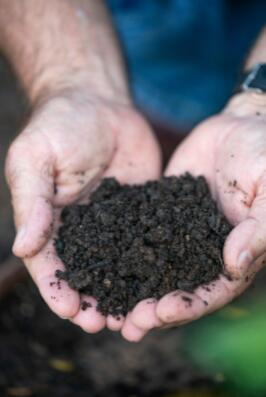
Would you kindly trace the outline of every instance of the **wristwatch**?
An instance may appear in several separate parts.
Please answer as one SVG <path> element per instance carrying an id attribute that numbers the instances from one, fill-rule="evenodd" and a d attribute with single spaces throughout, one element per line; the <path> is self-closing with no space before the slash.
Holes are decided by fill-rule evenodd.
<path id="1" fill-rule="evenodd" d="M 239 82 L 236 88 L 235 92 L 237 93 L 245 91 L 249 91 L 259 93 L 266 93 L 266 63 L 258 63 L 250 70 L 241 74 L 243 75 L 240 77 Z"/>

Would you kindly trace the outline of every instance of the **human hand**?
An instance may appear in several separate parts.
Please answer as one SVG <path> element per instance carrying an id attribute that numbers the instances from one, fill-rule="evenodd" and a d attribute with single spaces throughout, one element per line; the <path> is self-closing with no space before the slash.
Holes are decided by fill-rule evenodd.
<path id="1" fill-rule="evenodd" d="M 148 125 L 141 115 L 128 103 L 124 104 L 88 95 L 84 90 L 78 89 L 65 92 L 45 100 L 36 107 L 27 125 L 11 146 L 7 157 L 6 170 L 7 180 L 11 190 L 17 234 L 13 248 L 14 254 L 22 258 L 42 296 L 51 309 L 61 317 L 68 318 L 88 332 L 97 332 L 106 325 L 113 329 L 119 329 L 123 324 L 111 317 L 105 318 L 95 310 L 96 304 L 95 299 L 81 296 L 63 281 L 58 282 L 54 275 L 57 269 L 63 269 L 63 265 L 57 256 L 53 244 L 53 234 L 59 226 L 60 208 L 75 202 L 81 202 L 88 197 L 90 192 L 102 177 L 114 176 L 124 183 L 142 183 L 149 179 L 157 178 L 160 174 L 160 155 L 157 143 Z M 94 306 L 88 313 L 81 310 L 80 306 L 81 300 L 88 300 Z"/>
<path id="2" fill-rule="evenodd" d="M 213 196 L 220 208 L 234 228 L 226 240 L 224 251 L 224 260 L 226 271 L 232 277 L 231 281 L 223 275 L 208 288 L 198 287 L 193 294 L 180 291 L 170 293 L 157 302 L 147 304 L 147 300 L 140 302 L 128 316 L 122 329 L 122 333 L 126 339 L 138 341 L 152 328 L 159 327 L 177 326 L 199 318 L 221 307 L 245 290 L 252 280 L 257 271 L 261 268 L 266 248 L 266 105 L 265 95 L 245 93 L 236 96 L 221 114 L 210 119 L 199 125 L 177 149 L 172 158 L 166 170 L 166 175 L 178 175 L 188 171 L 195 176 L 204 175 L 209 183 Z M 191 305 L 181 298 L 185 296 L 193 300 Z"/>

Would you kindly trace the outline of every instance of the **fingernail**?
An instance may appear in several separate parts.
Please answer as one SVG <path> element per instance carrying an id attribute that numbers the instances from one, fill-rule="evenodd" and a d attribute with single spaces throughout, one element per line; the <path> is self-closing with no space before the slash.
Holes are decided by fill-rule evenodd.
<path id="1" fill-rule="evenodd" d="M 251 251 L 246 250 L 241 252 L 238 258 L 237 267 L 238 272 L 239 270 L 240 276 L 247 271 L 249 267 L 253 261 L 253 257 L 250 252 Z"/>
<path id="2" fill-rule="evenodd" d="M 21 250 L 20 249 L 23 244 L 26 236 L 27 229 L 26 226 L 21 226 L 23 227 L 20 227 L 17 233 L 13 246 L 13 251 L 16 253 L 17 250 Z"/>

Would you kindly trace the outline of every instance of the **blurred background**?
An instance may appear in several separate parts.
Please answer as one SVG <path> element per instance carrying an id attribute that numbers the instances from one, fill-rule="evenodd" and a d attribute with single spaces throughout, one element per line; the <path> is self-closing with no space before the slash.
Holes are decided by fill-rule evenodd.
<path id="1" fill-rule="evenodd" d="M 93 397 L 201 397 L 266 396 L 266 344 L 265 287 L 266 273 L 261 272 L 253 285 L 241 298 L 214 314 L 185 327 L 153 332 L 137 345 L 123 341 L 119 334 L 104 331 L 96 335 L 89 335 L 52 314 L 41 299 L 33 284 L 19 262 L 11 256 L 11 247 L 14 234 L 9 194 L 4 179 L 4 161 L 7 148 L 23 124 L 28 112 L 26 101 L 5 61 L 0 58 L 0 291 L 0 397 L 14 396 Z M 163 148 L 165 161 L 182 138 L 197 122 L 219 110 L 232 91 L 244 54 L 258 33 L 266 14 L 261 12 L 266 6 L 266 1 L 183 1 L 161 0 L 155 1 L 111 0 L 109 1 L 127 59 L 132 82 L 132 88 L 136 102 L 152 122 Z M 187 25 L 193 33 L 192 39 L 188 37 Z M 225 19 L 230 22 L 226 27 L 222 23 Z"/>

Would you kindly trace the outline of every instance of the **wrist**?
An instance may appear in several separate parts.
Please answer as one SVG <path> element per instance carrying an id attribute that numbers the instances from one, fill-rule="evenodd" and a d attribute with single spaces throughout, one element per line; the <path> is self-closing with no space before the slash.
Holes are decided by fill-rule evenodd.
<path id="1" fill-rule="evenodd" d="M 100 98 L 107 101 L 114 101 L 118 103 L 125 104 L 132 103 L 127 85 L 125 81 L 119 81 L 108 80 L 106 76 L 100 76 L 100 73 L 88 73 L 87 69 L 66 71 L 64 67 L 54 67 L 52 70 L 50 69 L 43 71 L 36 79 L 32 81 L 27 90 L 30 102 L 33 106 L 55 97 L 62 96 L 76 96 L 77 93 L 86 94 L 87 96 Z"/>
<path id="2" fill-rule="evenodd" d="M 234 95 L 229 101 L 226 106 L 224 110 L 225 113 L 233 114 L 238 117 L 255 115 L 259 113 L 260 114 L 266 115 L 266 93 L 258 93 L 250 91 L 246 91 Z"/>

